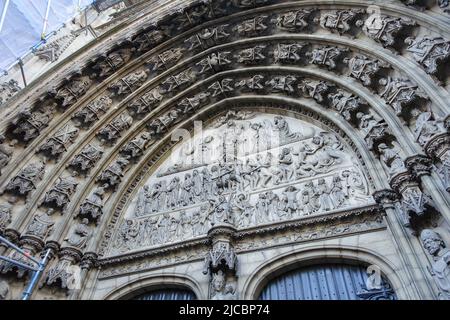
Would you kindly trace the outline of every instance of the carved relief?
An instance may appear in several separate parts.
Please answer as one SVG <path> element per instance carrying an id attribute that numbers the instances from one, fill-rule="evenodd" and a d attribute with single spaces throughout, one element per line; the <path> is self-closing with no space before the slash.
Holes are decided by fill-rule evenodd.
<path id="1" fill-rule="evenodd" d="M 358 126 L 364 135 L 365 140 L 369 148 L 372 149 L 376 146 L 378 142 L 385 140 L 385 138 L 391 134 L 390 130 L 384 120 L 378 117 L 376 117 L 371 113 L 357 112 L 356 117 L 359 122 Z"/>
<path id="2" fill-rule="evenodd" d="M 266 21 L 268 17 L 266 16 L 261 15 L 259 16 L 255 16 L 254 18 L 243 21 L 237 25 L 234 29 L 235 30 L 241 35 L 244 36 L 254 36 L 263 34 L 267 28 Z"/>
<path id="3" fill-rule="evenodd" d="M 262 45 L 258 45 L 253 47 L 241 50 L 237 55 L 237 62 L 250 65 L 259 63 L 266 59 L 265 52 L 265 50 L 266 46 Z"/>
<path id="4" fill-rule="evenodd" d="M 69 164 L 69 166 L 75 168 L 79 172 L 84 173 L 93 167 L 97 161 L 101 159 L 104 150 L 100 147 L 89 144 L 83 148 L 79 154 L 75 156 L 73 160 Z"/>
<path id="5" fill-rule="evenodd" d="M 338 65 L 343 59 L 349 50 L 333 46 L 325 46 L 314 49 L 311 53 L 307 53 L 307 55 L 310 59 L 309 63 L 314 64 L 328 68 L 330 70 L 336 69 Z"/>
<path id="6" fill-rule="evenodd" d="M 291 11 L 279 14 L 277 17 L 276 22 L 277 27 L 283 30 L 294 32 L 301 31 L 305 29 L 310 25 L 312 16 L 316 10 L 312 9 L 303 9 L 301 10 Z"/>
<path id="7" fill-rule="evenodd" d="M 142 247 L 146 247 L 204 236 L 209 229 L 224 223 L 245 229 L 258 225 L 301 218 L 306 216 L 369 203 L 367 182 L 344 151 L 344 147 L 334 134 L 323 132 L 306 124 L 300 125 L 293 120 L 280 116 L 230 112 L 212 124 L 211 128 L 189 143 L 183 144 L 176 150 L 172 162 L 160 169 L 151 180 L 152 184 L 145 184 L 139 191 L 127 219 L 120 226 L 111 248 L 112 252 L 118 253 Z"/>
<path id="8" fill-rule="evenodd" d="M 196 49 L 205 49 L 212 46 L 219 44 L 227 39 L 231 35 L 227 32 L 228 30 L 228 24 L 223 24 L 225 25 L 220 25 L 215 27 L 209 28 L 204 29 L 186 40 L 185 41 L 188 47 L 187 50 L 190 51 Z"/>
<path id="9" fill-rule="evenodd" d="M 377 148 L 380 155 L 380 160 L 383 162 L 389 173 L 392 176 L 402 171 L 406 170 L 403 160 L 400 155 L 401 151 L 397 146 L 393 145 L 393 147 L 389 147 L 386 143 L 380 143 Z"/>
<path id="10" fill-rule="evenodd" d="M 97 223 L 99 219 L 103 213 L 103 198 L 105 193 L 105 189 L 108 188 L 108 185 L 102 185 L 104 186 L 97 187 L 92 190 L 90 194 L 80 206 L 79 216 L 87 218 L 89 221 L 93 221 Z"/>
<path id="11" fill-rule="evenodd" d="M 79 98 L 85 94 L 90 87 L 92 83 L 90 79 L 86 77 L 81 77 L 77 78 L 73 78 L 68 81 L 63 87 L 58 90 L 52 90 L 55 94 L 55 100 L 59 101 L 59 106 L 65 109 L 74 104 Z"/>
<path id="12" fill-rule="evenodd" d="M 121 150 L 121 153 L 131 159 L 135 159 L 142 155 L 151 137 L 149 133 L 145 132 L 140 135 L 140 136 L 136 137 L 125 145 Z"/>
<path id="13" fill-rule="evenodd" d="M 129 163 L 129 161 L 125 158 L 120 156 L 105 170 L 104 170 L 96 180 L 105 183 L 110 187 L 114 187 L 120 183 L 122 178 L 124 174 L 125 169 Z"/>
<path id="14" fill-rule="evenodd" d="M 157 87 L 149 91 L 139 98 L 132 101 L 128 106 L 132 113 L 138 115 L 144 114 L 149 112 L 155 107 L 162 101 L 163 97 L 160 92 L 160 88 Z"/>
<path id="15" fill-rule="evenodd" d="M 14 149 L 12 146 L 9 146 L 4 144 L 5 140 L 5 136 L 1 134 L 0 135 L 0 175 L 1 173 L 1 169 L 2 169 L 7 166 L 7 165 L 11 159 Z"/>
<path id="16" fill-rule="evenodd" d="M 79 122 L 82 126 L 89 127 L 93 123 L 99 120 L 101 115 L 105 113 L 112 103 L 112 100 L 108 96 L 104 95 L 95 100 L 87 105 L 82 109 L 74 113 L 72 118 Z"/>
<path id="17" fill-rule="evenodd" d="M 226 66 L 230 64 L 231 64 L 231 56 L 230 58 L 231 52 L 227 51 L 218 51 L 220 52 L 213 53 L 201 60 L 196 64 L 199 68 L 199 74 L 203 74 L 208 71 L 211 71 L 216 72 L 221 70 Z"/>
<path id="18" fill-rule="evenodd" d="M 319 80 L 303 80 L 298 87 L 304 95 L 313 99 L 320 104 L 328 104 L 328 95 L 337 88 L 335 85 L 327 81 Z"/>
<path id="19" fill-rule="evenodd" d="M 27 142 L 33 139 L 38 136 L 45 127 L 47 127 L 52 118 L 55 111 L 53 107 L 48 107 L 41 110 L 37 110 L 32 112 L 29 110 L 21 111 L 16 119 L 12 121 L 13 127 L 13 134 L 17 135 L 20 140 Z"/>
<path id="20" fill-rule="evenodd" d="M 2 234 L 5 229 L 11 222 L 11 211 L 12 207 L 11 205 L 7 203 L 2 203 L 4 204 L 0 204 L 0 234 Z"/>
<path id="21" fill-rule="evenodd" d="M 383 61 L 371 59 L 363 55 L 357 55 L 350 59 L 344 59 L 344 62 L 347 63 L 350 70 L 350 76 L 355 78 L 362 82 L 364 86 L 370 87 L 374 85 L 375 81 L 374 81 L 380 74 L 383 69 L 389 68 L 389 65 Z"/>
<path id="22" fill-rule="evenodd" d="M 25 234 L 35 236 L 43 240 L 45 240 L 48 235 L 50 235 L 53 230 L 54 222 L 51 216 L 53 215 L 54 211 L 51 207 L 47 211 L 40 214 L 35 215 L 30 223 L 27 227 Z"/>
<path id="23" fill-rule="evenodd" d="M 108 86 L 108 89 L 112 91 L 119 96 L 125 94 L 131 93 L 142 85 L 147 79 L 148 75 L 146 70 L 140 70 L 142 71 L 137 71 L 130 74 L 112 84 Z"/>
<path id="24" fill-rule="evenodd" d="M 439 71 L 440 67 L 446 63 L 450 57 L 450 42 L 440 37 L 427 37 L 420 39 L 412 38 L 408 38 L 404 41 L 408 46 L 407 51 L 411 53 L 413 57 L 425 70 L 429 74 L 433 75 L 438 76 Z"/>
<path id="25" fill-rule="evenodd" d="M 167 69 L 169 68 L 177 62 L 182 57 L 184 52 L 184 48 L 172 48 L 168 50 L 151 58 L 148 62 L 152 67 L 151 66 L 152 71 L 160 71 L 163 69 Z"/>
<path id="26" fill-rule="evenodd" d="M 373 15 L 364 22 L 365 23 L 361 22 L 360 25 L 363 25 L 362 30 L 367 36 L 380 43 L 385 47 L 398 47 L 400 39 L 407 32 L 411 30 L 411 28 L 417 25 L 413 20 L 406 18 L 401 18 L 391 17 L 383 15 Z"/>
<path id="27" fill-rule="evenodd" d="M 137 35 L 133 42 L 136 44 L 137 50 L 141 54 L 149 50 L 153 47 L 156 46 L 164 40 L 167 36 L 163 31 L 159 30 L 148 30 L 150 31 L 145 31 Z"/>
<path id="28" fill-rule="evenodd" d="M 425 146 L 428 141 L 433 137 L 438 134 L 445 132 L 444 124 L 442 120 L 436 120 L 432 112 L 428 111 L 421 112 L 420 110 L 416 109 L 411 111 L 411 116 L 415 121 L 413 129 L 415 139 L 420 145 Z"/>
<path id="29" fill-rule="evenodd" d="M 345 120 L 349 121 L 352 119 L 352 115 L 354 114 L 364 106 L 367 106 L 367 102 L 361 98 L 352 94 L 341 89 L 337 89 L 336 93 L 331 93 L 328 95 L 328 99 L 330 102 L 330 106 L 337 111 L 343 116 Z"/>
<path id="30" fill-rule="evenodd" d="M 408 79 L 393 79 L 389 77 L 387 78 L 382 78 L 379 82 L 383 87 L 380 95 L 389 105 L 393 107 L 397 115 L 401 115 L 405 108 L 418 103 L 421 98 L 425 100 L 429 98 L 415 85 Z"/>
<path id="31" fill-rule="evenodd" d="M 119 69 L 129 61 L 134 50 L 126 49 L 119 49 L 108 54 L 99 59 L 92 67 L 97 74 L 93 75 L 102 78 L 109 76 Z"/>
<path id="32" fill-rule="evenodd" d="M 80 221 L 82 222 L 76 224 L 72 226 L 69 232 L 67 237 L 64 239 L 69 246 L 74 247 L 80 250 L 84 249 L 88 241 L 92 234 L 92 232 L 89 227 L 88 225 L 89 221 L 86 217 Z"/>
<path id="33" fill-rule="evenodd" d="M 28 165 L 21 169 L 18 174 L 9 181 L 6 187 L 6 190 L 12 193 L 26 196 L 28 193 L 35 189 L 38 182 L 41 181 L 45 173 L 45 163 L 41 162 L 36 162 Z"/>
<path id="34" fill-rule="evenodd" d="M 72 143 L 78 134 L 79 130 L 74 127 L 68 123 L 62 127 L 38 149 L 52 157 L 59 157 L 63 152 L 67 151 L 67 147 Z"/>
<path id="35" fill-rule="evenodd" d="M 302 49 L 307 45 L 305 44 L 296 43 L 290 44 L 283 44 L 279 43 L 274 50 L 274 59 L 275 63 L 294 63 L 298 62 L 301 58 L 300 56 Z"/>
<path id="36" fill-rule="evenodd" d="M 358 19 L 364 12 L 363 10 L 358 10 L 353 9 L 349 10 L 339 10 L 331 12 L 326 13 L 322 13 L 320 20 L 318 19 L 322 28 L 329 30 L 332 32 L 337 32 L 341 35 L 347 33 L 351 33 L 353 27 L 355 26 Z"/>
<path id="37" fill-rule="evenodd" d="M 161 93 L 172 93 L 175 89 L 188 84 L 192 83 L 196 78 L 196 74 L 193 69 L 194 68 L 188 68 L 173 76 L 168 77 L 167 79 L 163 81 L 160 88 L 161 88 Z"/>
<path id="38" fill-rule="evenodd" d="M 436 284 L 440 291 L 439 296 L 439 300 L 450 300 L 450 252 L 440 235 L 432 230 L 428 229 L 424 229 L 421 233 L 420 237 L 423 245 L 425 249 L 432 258 L 433 262 L 431 263 L 431 267 L 429 271 L 434 279 Z"/>
<path id="39" fill-rule="evenodd" d="M 133 121 L 133 118 L 125 111 L 124 111 L 107 125 L 98 131 L 97 135 L 101 140 L 103 142 L 113 143 L 115 140 L 121 136 L 121 132 L 126 130 L 130 128 Z"/>
<path id="40" fill-rule="evenodd" d="M 75 191 L 76 187 L 78 183 L 71 177 L 66 177 L 64 178 L 58 178 L 58 182 L 46 193 L 42 203 L 48 206 L 54 206 L 63 210 L 69 202 L 72 195 Z"/>
<path id="41" fill-rule="evenodd" d="M 5 103 L 10 99 L 18 92 L 22 89 L 18 84 L 18 82 L 12 79 L 7 82 L 4 82 L 0 84 L 0 106 Z"/>

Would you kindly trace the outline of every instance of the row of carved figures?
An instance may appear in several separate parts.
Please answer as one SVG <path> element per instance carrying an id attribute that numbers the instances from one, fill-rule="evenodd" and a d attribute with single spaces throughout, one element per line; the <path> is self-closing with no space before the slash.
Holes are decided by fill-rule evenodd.
<path id="1" fill-rule="evenodd" d="M 268 191 L 252 196 L 247 193 L 236 191 L 226 194 L 221 194 L 210 197 L 198 207 L 173 213 L 167 213 L 142 219 L 130 219 L 125 221 L 120 230 L 114 246 L 118 249 L 155 245 L 184 240 L 205 234 L 211 226 L 227 223 L 240 228 L 288 220 L 356 205 L 367 204 L 370 200 L 365 190 L 365 186 L 359 173 L 353 170 L 347 170 L 332 176 L 331 180 L 323 178 L 300 185 L 292 185 L 280 192 Z M 149 202 L 150 207 L 155 203 Z"/>

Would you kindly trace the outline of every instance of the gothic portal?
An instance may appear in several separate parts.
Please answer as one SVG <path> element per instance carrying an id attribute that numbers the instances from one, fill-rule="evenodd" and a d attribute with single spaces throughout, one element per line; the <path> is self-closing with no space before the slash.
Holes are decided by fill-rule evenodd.
<path id="1" fill-rule="evenodd" d="M 0 234 L 37 258 L 50 249 L 50 260 L 33 299 L 220 299 L 386 299 L 450 299 L 450 137 L 449 133 L 450 7 L 448 1 L 370 1 L 331 1 L 237 0 L 173 1 L 163 4 L 141 0 L 114 14 L 108 22 L 93 27 L 99 36 L 61 59 L 46 64 L 43 72 L 24 89 L 11 90 L 5 84 L 0 92 Z M 31 274 L 5 261 L 0 262 L 0 299 L 18 299 Z M 12 250 L 0 246 L 0 253 L 14 259 L 24 259 Z"/>

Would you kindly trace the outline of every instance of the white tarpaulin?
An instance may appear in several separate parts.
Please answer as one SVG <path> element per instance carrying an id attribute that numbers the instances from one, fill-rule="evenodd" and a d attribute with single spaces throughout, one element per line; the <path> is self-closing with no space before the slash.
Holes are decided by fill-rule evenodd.
<path id="1" fill-rule="evenodd" d="M 4 23 L 0 35 L 0 69 L 7 69 L 16 60 L 21 57 L 40 42 L 48 0 L 10 0 L 7 8 Z M 60 27 L 62 23 L 66 22 L 71 18 L 79 13 L 78 0 L 52 0 L 48 17 L 48 22 L 46 30 L 46 35 Z M 80 0 L 80 6 L 83 7 L 92 3 L 92 0 Z M 5 4 L 8 0 L 0 0 L 0 12 L 2 13 L 5 8 Z"/>

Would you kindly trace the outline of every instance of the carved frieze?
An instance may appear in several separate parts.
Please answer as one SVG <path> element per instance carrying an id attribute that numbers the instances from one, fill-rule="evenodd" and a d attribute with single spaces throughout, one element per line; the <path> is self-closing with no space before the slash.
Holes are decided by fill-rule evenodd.
<path id="1" fill-rule="evenodd" d="M 355 27 L 357 22 L 359 18 L 364 12 L 364 10 L 356 9 L 351 9 L 349 10 L 339 10 L 328 12 L 323 12 L 320 17 L 320 19 L 316 19 L 320 24 L 321 27 L 328 30 L 332 32 L 337 32 L 342 35 L 347 33 L 352 34 L 352 28 Z"/>
<path id="2" fill-rule="evenodd" d="M 236 31 L 242 36 L 254 36 L 261 35 L 267 30 L 268 16 L 263 15 L 259 15 L 249 19 L 245 20 L 239 23 L 234 29 Z"/>
<path id="3" fill-rule="evenodd" d="M 324 46 L 317 48 L 313 49 L 312 52 L 308 52 L 307 55 L 310 59 L 309 63 L 314 64 L 325 67 L 330 70 L 336 69 L 338 65 L 343 59 L 349 50 L 347 49 L 337 47 L 333 46 Z"/>
<path id="4" fill-rule="evenodd" d="M 265 45 L 258 45 L 256 46 L 244 49 L 238 52 L 237 56 L 236 54 L 236 59 L 238 63 L 242 63 L 248 65 L 258 64 L 262 62 L 266 59 L 265 51 L 266 47 Z"/>
<path id="5" fill-rule="evenodd" d="M 296 32 L 301 31 L 309 27 L 312 21 L 312 17 L 317 10 L 311 9 L 302 9 L 300 10 L 290 11 L 281 13 L 277 15 L 276 22 L 277 27 L 284 30 L 291 32 Z"/>

